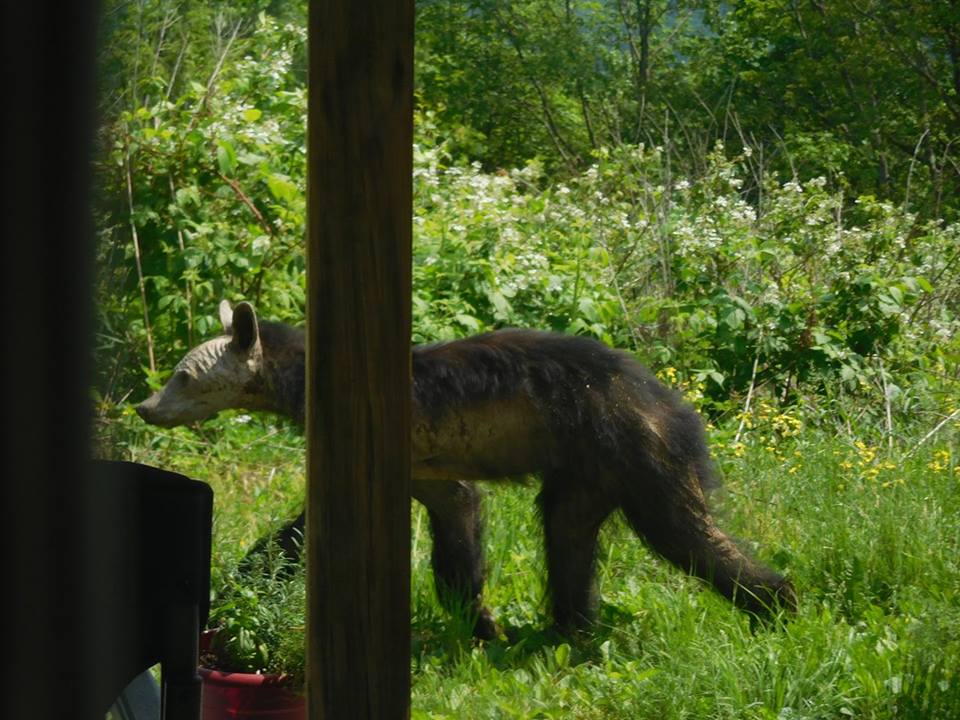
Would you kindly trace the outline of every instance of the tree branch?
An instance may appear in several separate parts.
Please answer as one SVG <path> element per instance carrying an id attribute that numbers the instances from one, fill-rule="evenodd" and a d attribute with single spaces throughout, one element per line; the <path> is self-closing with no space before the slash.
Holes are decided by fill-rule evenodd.
<path id="1" fill-rule="evenodd" d="M 152 372 L 156 373 L 156 366 L 153 337 L 145 288 L 145 280 L 142 267 L 141 250 L 134 214 L 132 183 L 132 173 L 130 161 L 129 148 L 126 149 L 124 157 L 124 164 L 130 228 L 134 248 L 135 260 L 138 278 L 138 283 L 141 299 L 147 345 L 149 367 Z"/>

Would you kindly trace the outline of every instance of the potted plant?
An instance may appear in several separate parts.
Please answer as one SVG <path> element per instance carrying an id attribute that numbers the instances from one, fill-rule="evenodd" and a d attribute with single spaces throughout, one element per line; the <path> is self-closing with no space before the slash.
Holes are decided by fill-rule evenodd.
<path id="1" fill-rule="evenodd" d="M 304 693 L 305 661 L 304 646 L 305 572 L 302 563 L 291 563 L 273 546 L 251 559 L 243 570 L 235 569 L 225 572 L 215 586 L 211 604 L 209 628 L 201 637 L 199 670 L 203 685 L 203 720 L 246 719 L 269 718 L 273 720 L 305 720 L 306 713 Z"/>

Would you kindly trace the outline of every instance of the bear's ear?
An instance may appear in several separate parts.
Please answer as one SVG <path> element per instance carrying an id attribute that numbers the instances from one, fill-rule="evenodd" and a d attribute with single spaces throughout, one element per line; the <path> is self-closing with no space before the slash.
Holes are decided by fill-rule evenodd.
<path id="1" fill-rule="evenodd" d="M 246 302 L 241 302 L 234 307 L 232 317 L 232 333 L 233 337 L 231 344 L 237 349 L 243 352 L 248 352 L 259 342 L 259 331 L 257 317 L 252 305 Z"/>
<path id="2" fill-rule="evenodd" d="M 229 302 L 224 298 L 219 305 L 219 317 L 223 327 L 225 334 L 231 334 L 233 322 L 233 310 Z"/>

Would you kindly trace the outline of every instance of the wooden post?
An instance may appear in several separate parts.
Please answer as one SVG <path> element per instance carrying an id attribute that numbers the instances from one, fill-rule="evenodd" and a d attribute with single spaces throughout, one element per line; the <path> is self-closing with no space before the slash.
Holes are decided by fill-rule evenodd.
<path id="1" fill-rule="evenodd" d="M 308 488 L 306 542 L 308 562 L 308 709 L 311 720 L 403 719 L 409 716 L 410 306 L 411 281 L 413 0 L 311 0 L 309 22 L 307 377 L 306 415 Z"/>

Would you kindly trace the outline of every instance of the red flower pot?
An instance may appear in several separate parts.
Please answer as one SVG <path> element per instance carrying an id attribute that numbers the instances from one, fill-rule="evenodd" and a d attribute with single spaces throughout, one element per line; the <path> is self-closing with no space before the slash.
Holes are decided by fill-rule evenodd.
<path id="1" fill-rule="evenodd" d="M 306 720 L 306 708 L 305 697 L 293 691 L 281 675 L 228 672 L 200 666 L 198 670 L 202 680 L 202 720 Z M 208 630 L 201 639 L 201 649 L 208 650 L 212 634 Z"/>
<path id="2" fill-rule="evenodd" d="M 226 720 L 230 719 L 257 720 L 306 720 L 306 706 L 304 697 L 293 692 L 280 676 L 267 674 L 231 673 L 200 667 L 199 672 L 202 679 L 202 720 Z"/>

